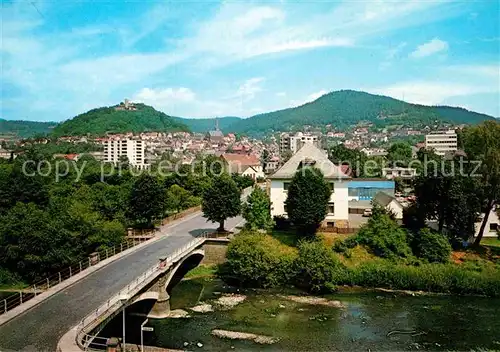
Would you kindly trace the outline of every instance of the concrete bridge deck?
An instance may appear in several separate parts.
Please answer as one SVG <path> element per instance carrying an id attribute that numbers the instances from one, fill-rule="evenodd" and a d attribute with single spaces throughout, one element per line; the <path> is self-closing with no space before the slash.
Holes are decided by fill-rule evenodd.
<path id="1" fill-rule="evenodd" d="M 193 215 L 170 224 L 161 229 L 161 234 L 170 234 L 94 272 L 72 286 L 56 294 L 37 306 L 0 327 L 0 351 L 4 352 L 15 351 L 55 351 L 59 340 L 67 331 L 77 324 L 90 312 L 98 308 L 117 292 L 127 285 L 155 264 L 160 257 L 171 254 L 205 231 L 215 229 L 217 225 L 206 221 L 199 212 Z M 243 220 L 239 217 L 228 219 L 225 227 L 230 229 L 238 225 Z"/>

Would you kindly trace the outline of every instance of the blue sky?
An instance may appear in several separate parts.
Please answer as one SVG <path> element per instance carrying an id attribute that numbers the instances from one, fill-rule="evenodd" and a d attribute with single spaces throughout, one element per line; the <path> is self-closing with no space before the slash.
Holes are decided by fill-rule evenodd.
<path id="1" fill-rule="evenodd" d="M 494 0 L 472 1 L 274 1 L 167 1 L 21 1 L 2 2 L 1 84 L 2 104 L 0 114 L 2 118 L 47 121 L 60 121 L 99 106 L 117 104 L 125 98 L 143 102 L 169 114 L 188 117 L 243 116 L 300 105 L 332 90 L 357 89 L 429 105 L 446 104 L 500 116 L 500 51 L 499 2 Z"/>

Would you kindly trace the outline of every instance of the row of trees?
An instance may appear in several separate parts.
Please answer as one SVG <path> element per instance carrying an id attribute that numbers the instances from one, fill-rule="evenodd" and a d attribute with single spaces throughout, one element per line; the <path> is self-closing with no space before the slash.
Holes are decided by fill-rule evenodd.
<path id="1" fill-rule="evenodd" d="M 35 147 L 26 150 L 24 154 L 13 160 L 0 160 L 0 266 L 3 270 L 0 279 L 16 277 L 20 280 L 31 281 L 52 273 L 84 258 L 93 251 L 113 246 L 123 241 L 127 227 L 151 227 L 159 219 L 187 208 L 201 204 L 201 198 L 212 183 L 213 176 L 186 168 L 181 176 L 173 173 L 163 177 L 153 173 L 134 176 L 133 171 L 126 168 L 117 169 L 109 165 L 105 166 L 89 156 L 84 156 L 75 163 L 69 163 L 67 173 L 56 178 L 54 173 L 57 161 L 51 158 L 52 148 L 41 148 Z M 235 176 L 231 181 L 244 187 L 249 181 Z"/>

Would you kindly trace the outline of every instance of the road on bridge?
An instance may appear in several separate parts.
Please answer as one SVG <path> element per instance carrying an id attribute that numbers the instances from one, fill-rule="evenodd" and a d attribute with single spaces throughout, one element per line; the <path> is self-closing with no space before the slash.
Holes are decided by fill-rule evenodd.
<path id="1" fill-rule="evenodd" d="M 170 254 L 187 243 L 205 230 L 214 230 L 218 224 L 213 224 L 197 213 L 170 225 L 165 226 L 161 231 L 169 234 L 169 235 L 113 262 L 87 276 L 80 281 L 50 297 L 39 305 L 8 322 L 0 327 L 0 351 L 4 352 L 13 351 L 55 351 L 59 340 L 69 329 L 76 325 L 86 316 L 156 263 L 160 257 Z M 230 229 L 242 222 L 242 217 L 229 218 L 225 228 Z"/>

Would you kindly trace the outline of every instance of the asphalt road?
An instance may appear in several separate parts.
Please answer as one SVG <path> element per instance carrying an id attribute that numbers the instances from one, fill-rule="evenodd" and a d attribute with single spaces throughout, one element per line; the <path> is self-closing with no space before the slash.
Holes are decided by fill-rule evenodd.
<path id="1" fill-rule="evenodd" d="M 205 230 L 213 230 L 218 226 L 207 221 L 200 214 L 169 226 L 164 229 L 169 235 L 111 263 L 64 290 L 52 296 L 42 303 L 0 327 L 0 352 L 17 351 L 55 351 L 59 340 L 69 329 L 77 324 L 87 315 L 157 262 L 160 257 L 171 253 L 191 240 Z M 242 221 L 239 216 L 227 220 L 225 227 L 230 230 Z"/>

